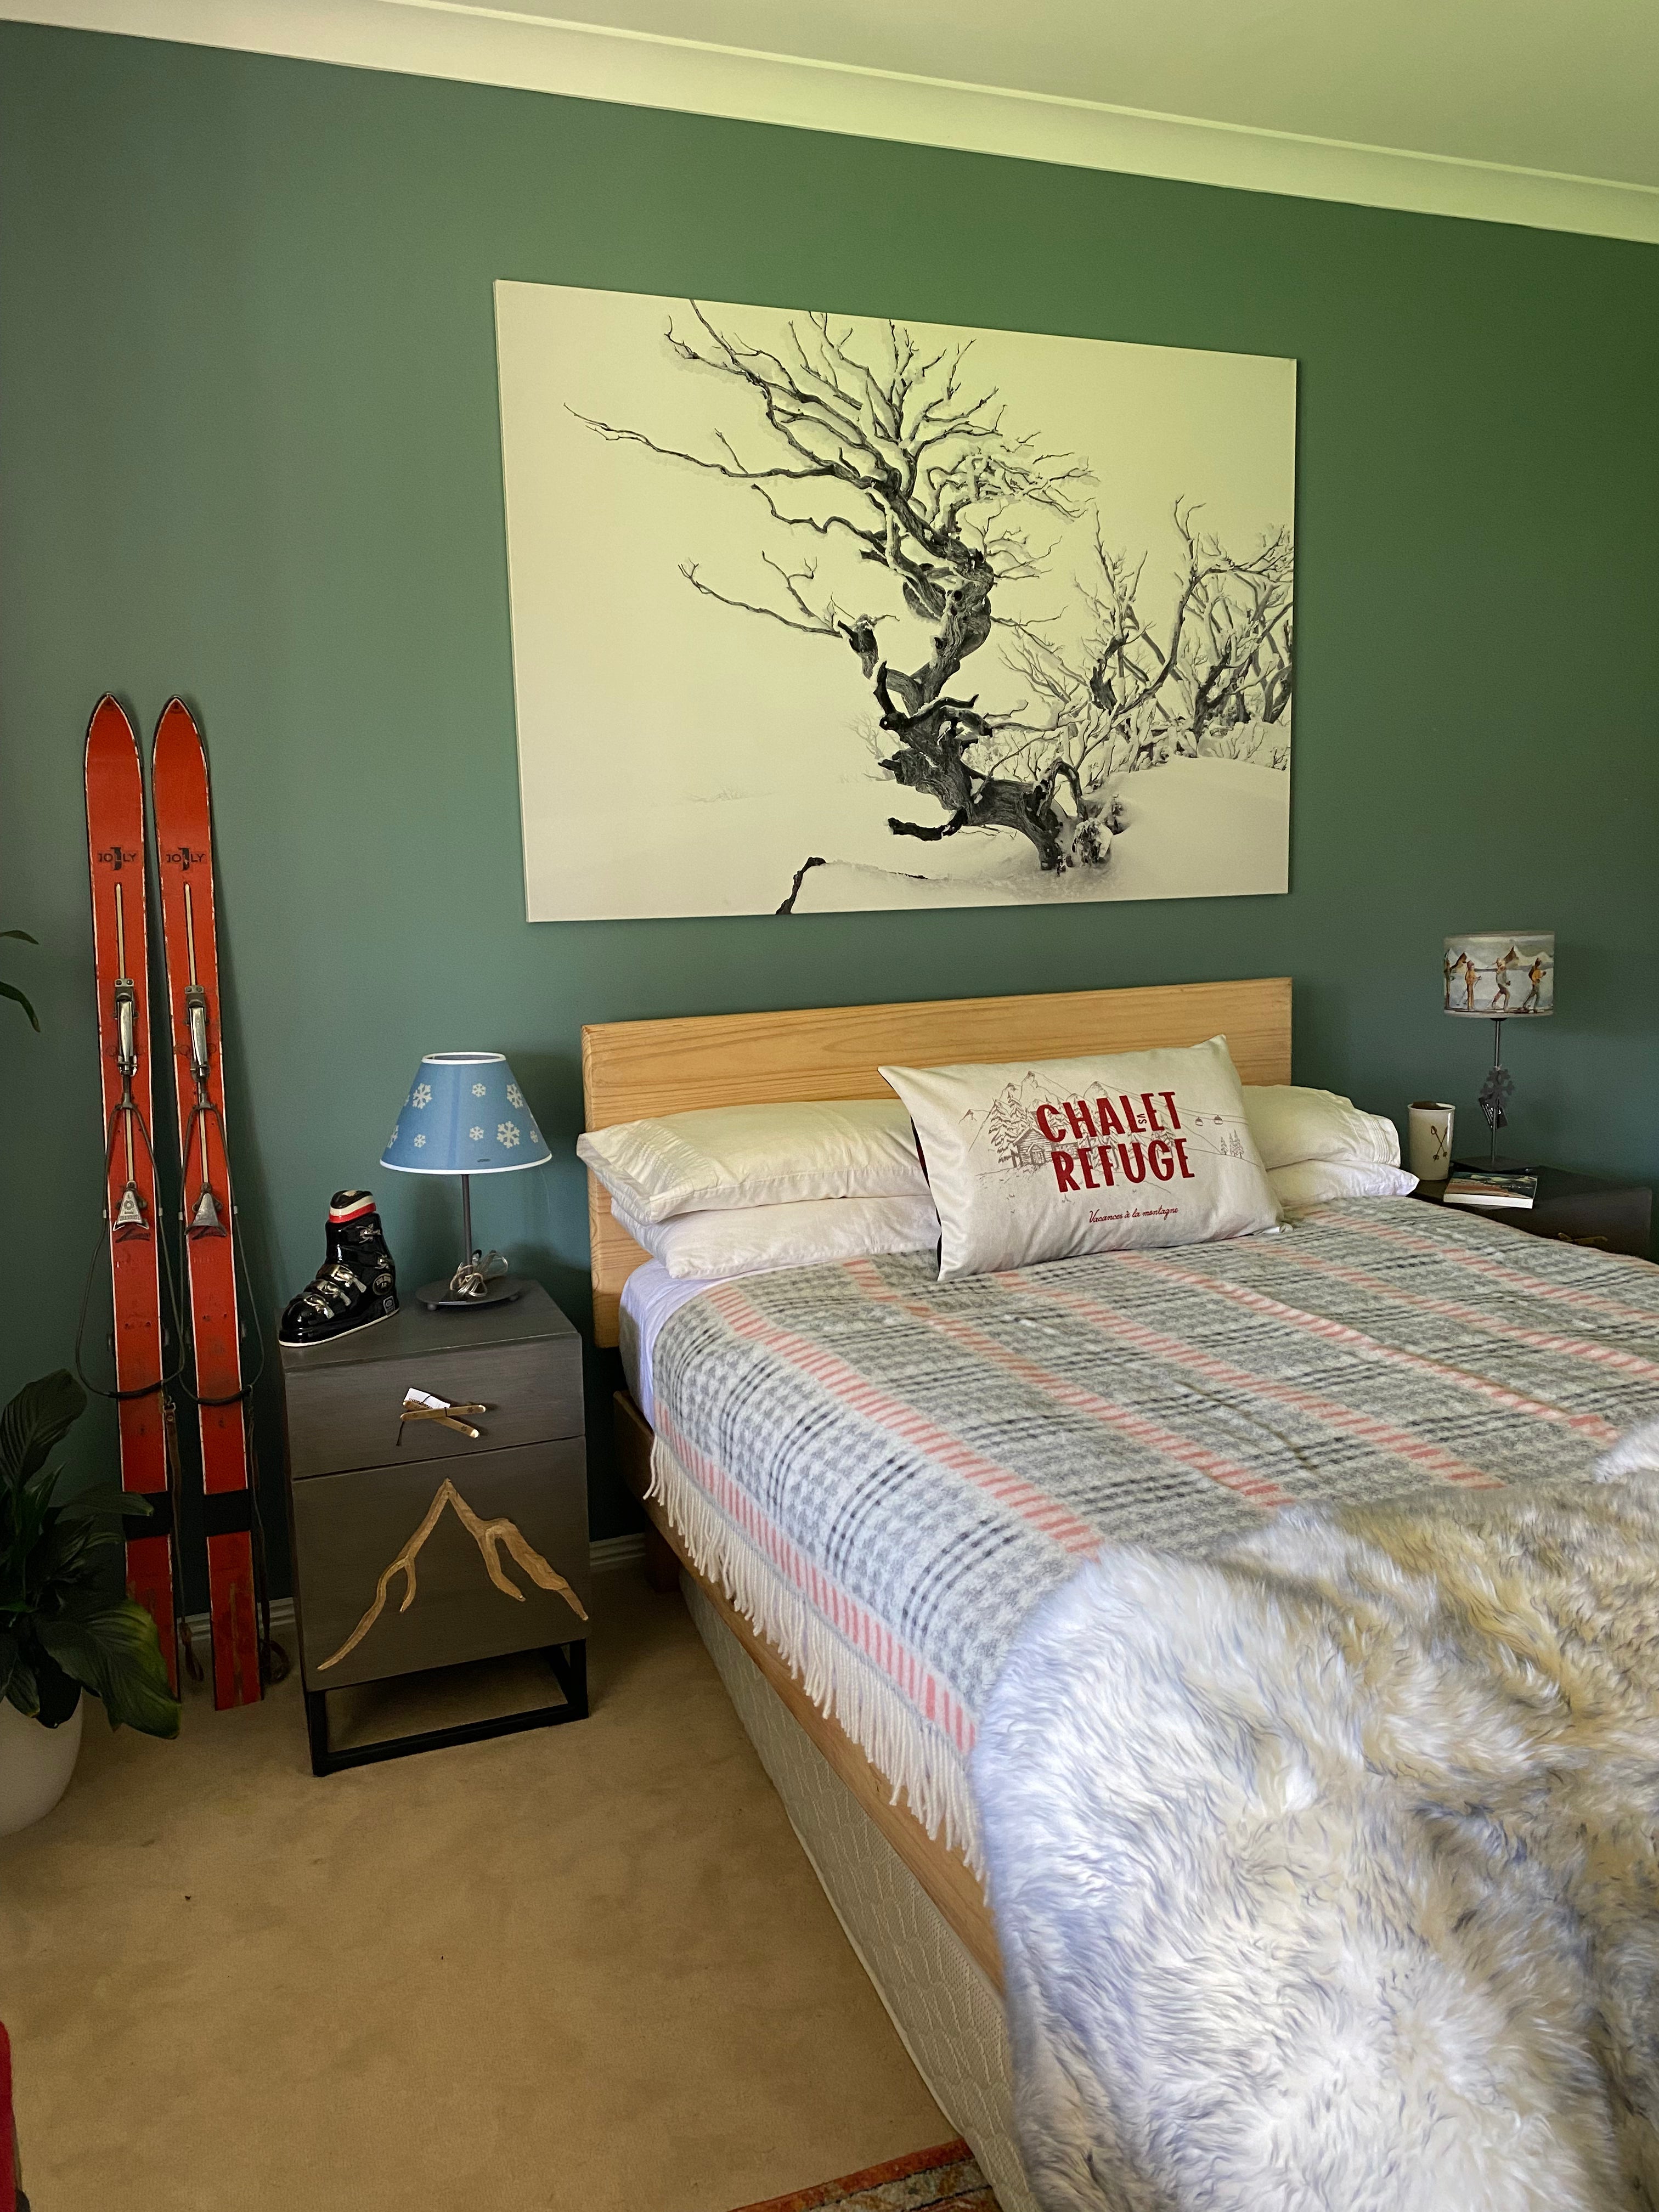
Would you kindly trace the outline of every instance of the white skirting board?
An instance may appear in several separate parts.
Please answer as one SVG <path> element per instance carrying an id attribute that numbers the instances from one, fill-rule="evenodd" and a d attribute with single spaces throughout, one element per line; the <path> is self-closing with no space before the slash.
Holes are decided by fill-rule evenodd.
<path id="1" fill-rule="evenodd" d="M 921 2076 L 952 2125 L 968 2141 L 996 2195 L 1000 2212 L 1036 2212 L 1013 2139 L 1010 2054 L 1000 1998 L 907 1867 L 844 1786 L 695 1583 L 683 1575 L 681 1583 L 695 1622 L 841 1924 Z"/>
<path id="2" fill-rule="evenodd" d="M 642 1533 L 635 1532 L 590 1543 L 590 1570 L 596 1574 L 635 1565 L 643 1559 L 644 1540 Z M 271 1632 L 293 1631 L 295 1618 L 294 1601 L 291 1597 L 272 1599 L 270 1612 Z M 204 1612 L 186 1616 L 186 1625 L 192 1638 L 202 1643 L 210 1636 L 210 1616 Z"/>

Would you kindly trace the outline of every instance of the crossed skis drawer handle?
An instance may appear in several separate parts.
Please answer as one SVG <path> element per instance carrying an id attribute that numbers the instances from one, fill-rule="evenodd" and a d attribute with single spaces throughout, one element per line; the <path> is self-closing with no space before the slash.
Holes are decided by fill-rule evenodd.
<path id="1" fill-rule="evenodd" d="M 453 1403 L 411 1387 L 406 1391 L 400 1411 L 398 1443 L 401 1444 L 404 1425 L 410 1421 L 424 1420 L 438 1423 L 477 1441 L 483 1433 L 465 1417 L 480 1416 L 492 1409 L 484 1402 Z"/>

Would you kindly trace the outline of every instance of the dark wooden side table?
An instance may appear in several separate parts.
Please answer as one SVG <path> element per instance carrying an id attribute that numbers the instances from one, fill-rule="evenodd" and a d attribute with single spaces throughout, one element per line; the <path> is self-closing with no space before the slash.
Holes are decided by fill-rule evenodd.
<path id="1" fill-rule="evenodd" d="M 1641 1258 L 1647 1257 L 1650 1247 L 1652 1193 L 1646 1186 L 1626 1184 L 1547 1167 L 1538 1170 L 1536 1197 L 1532 1209 L 1454 1208 L 1530 1234 Z M 1429 1202 L 1443 1203 L 1444 1182 L 1420 1183 L 1414 1195 Z"/>
<path id="2" fill-rule="evenodd" d="M 414 1307 L 323 1346 L 282 1349 L 290 1521 L 301 1659 L 313 1769 L 319 1773 L 586 1716 L 586 1632 L 590 1590 L 580 1337 L 545 1291 L 534 1285 L 515 1303 L 472 1314 Z M 460 1662 L 536 1650 L 545 1656 L 563 1699 L 521 1712 L 338 1750 L 330 1747 L 327 1698 L 331 1691 Z M 405 1417 L 410 1389 L 461 1409 L 447 1419 Z"/>

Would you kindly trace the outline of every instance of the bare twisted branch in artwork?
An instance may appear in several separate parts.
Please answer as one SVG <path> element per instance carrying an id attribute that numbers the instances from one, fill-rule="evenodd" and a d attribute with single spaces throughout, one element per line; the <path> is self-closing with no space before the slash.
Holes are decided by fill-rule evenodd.
<path id="1" fill-rule="evenodd" d="M 1045 872 L 1103 862 L 1122 813 L 1103 787 L 1107 776 L 1188 750 L 1243 717 L 1274 720 L 1288 699 L 1291 664 L 1289 539 L 1284 533 L 1243 563 L 1194 530 L 1190 506 L 1175 510 L 1188 561 L 1165 635 L 1156 638 L 1136 609 L 1142 568 L 1107 552 L 1097 523 L 1097 579 L 1078 586 L 1096 623 L 1085 666 L 1072 666 L 1044 636 L 1042 622 L 993 612 L 998 587 L 1045 577 L 1059 543 L 1055 531 L 1032 536 L 1044 514 L 1061 531 L 1081 518 L 1092 474 L 1085 461 L 1014 428 L 1002 394 L 974 377 L 972 340 L 927 347 L 892 321 L 873 340 L 820 313 L 790 317 L 775 349 L 748 343 L 690 302 L 687 325 L 665 329 L 669 349 L 687 368 L 741 388 L 756 407 L 753 450 L 717 430 L 706 453 L 662 442 L 643 429 L 579 416 L 598 434 L 731 483 L 756 498 L 769 526 L 848 548 L 930 631 L 927 656 L 906 667 L 883 655 L 877 632 L 896 611 L 846 608 L 820 582 L 817 557 L 788 563 L 761 550 L 772 580 L 763 597 L 728 589 L 688 560 L 680 573 L 695 590 L 724 607 L 850 648 L 880 710 L 878 765 L 893 781 L 941 809 L 938 823 L 889 817 L 894 835 L 934 843 L 967 829 L 1009 830 L 1030 842 Z M 1013 712 L 992 712 L 947 688 L 1000 627 L 1006 660 L 1026 681 L 1032 697 Z M 799 878 L 780 911 L 793 911 Z"/>
<path id="2" fill-rule="evenodd" d="M 1091 782 L 1199 752 L 1285 764 L 1279 748 L 1263 740 L 1289 708 L 1293 668 L 1292 615 L 1293 554 L 1288 531 L 1272 532 L 1255 554 L 1241 560 L 1194 527 L 1195 507 L 1177 501 L 1172 518 L 1186 556 L 1171 615 L 1158 635 L 1138 610 L 1146 562 L 1108 550 L 1096 520 L 1096 574 L 1077 584 L 1093 624 L 1081 655 L 1066 656 L 1031 622 L 1006 621 L 1007 656 L 1038 700 L 1044 717 L 1039 729 L 1019 728 L 1002 763 L 1033 769 L 1054 749 Z"/>

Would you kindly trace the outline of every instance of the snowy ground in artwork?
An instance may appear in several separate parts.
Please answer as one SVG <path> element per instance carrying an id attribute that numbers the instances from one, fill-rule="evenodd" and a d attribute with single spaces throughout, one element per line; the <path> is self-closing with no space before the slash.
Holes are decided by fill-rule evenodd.
<path id="1" fill-rule="evenodd" d="M 1253 763 L 1206 758 L 1173 762 L 1125 778 L 1120 787 L 1126 820 L 1107 864 L 1045 877 L 1028 842 L 1007 832 L 965 832 L 936 848 L 914 846 L 926 872 L 823 854 L 826 865 L 806 874 L 794 910 L 799 913 L 908 907 L 1153 899 L 1281 893 L 1288 889 L 1289 775 Z M 905 843 L 889 834 L 889 850 Z"/>
<path id="2" fill-rule="evenodd" d="M 1173 762 L 1123 778 L 1118 788 L 1127 818 L 1106 865 L 1045 876 L 1030 842 L 1010 831 L 965 831 L 935 845 L 894 836 L 886 817 L 904 805 L 920 821 L 937 811 L 879 775 L 844 765 L 832 786 L 803 776 L 768 788 L 658 794 L 617 776 L 616 823 L 626 830 L 619 848 L 612 836 L 596 836 L 562 852 L 558 866 L 537 886 L 532 919 L 589 919 L 617 915 L 774 914 L 789 893 L 794 872 L 810 854 L 826 862 L 805 876 L 796 913 L 1256 895 L 1288 889 L 1290 774 L 1249 763 L 1206 758 Z"/>

